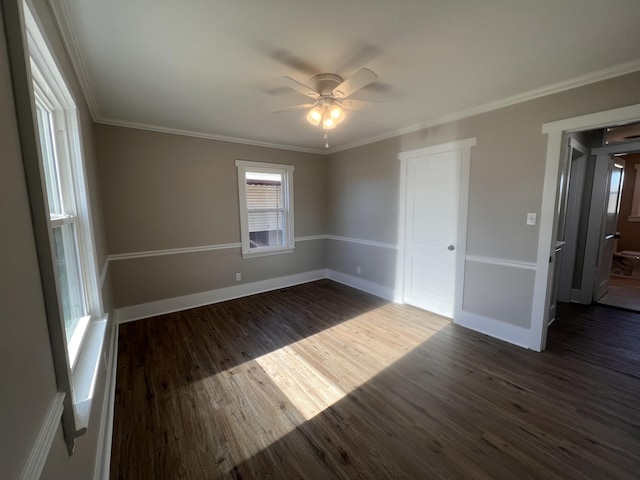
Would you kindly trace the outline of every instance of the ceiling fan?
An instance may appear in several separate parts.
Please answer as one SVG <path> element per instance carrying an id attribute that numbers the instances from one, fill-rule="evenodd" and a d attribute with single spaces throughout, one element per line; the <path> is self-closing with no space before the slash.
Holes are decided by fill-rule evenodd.
<path id="1" fill-rule="evenodd" d="M 330 130 L 334 128 L 344 120 L 345 116 L 344 110 L 353 108 L 363 101 L 353 100 L 348 100 L 349 96 L 378 79 L 377 75 L 368 68 L 362 68 L 353 75 L 346 79 L 336 74 L 330 73 L 323 73 L 313 76 L 310 81 L 311 87 L 307 86 L 288 76 L 282 78 L 285 85 L 313 99 L 315 102 L 294 106 L 274 113 L 303 109 L 310 109 L 306 117 L 308 122 L 315 126 L 320 126 L 325 130 Z"/>

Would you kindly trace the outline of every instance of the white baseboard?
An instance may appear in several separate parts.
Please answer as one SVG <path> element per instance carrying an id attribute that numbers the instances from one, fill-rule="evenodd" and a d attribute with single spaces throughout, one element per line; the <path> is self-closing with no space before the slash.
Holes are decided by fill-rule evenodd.
<path id="1" fill-rule="evenodd" d="M 119 308 L 115 312 L 115 319 L 118 324 L 202 306 L 251 295 L 326 278 L 326 269 L 321 269 L 313 271 L 228 287 L 205 292 L 166 299 L 142 304 Z"/>
<path id="2" fill-rule="evenodd" d="M 116 309 L 115 314 L 116 323 L 119 324 L 220 302 L 326 278 L 377 296 L 389 301 L 396 302 L 401 302 L 398 293 L 394 289 L 360 278 L 329 269 L 322 269 L 313 271 L 233 286 L 205 292 L 177 297 Z M 454 322 L 468 328 L 525 348 L 529 348 L 530 330 L 477 314 L 461 311 Z"/>
<path id="3" fill-rule="evenodd" d="M 63 410 L 63 404 L 65 396 L 65 392 L 57 392 L 51 404 L 22 472 L 21 476 L 21 480 L 28 480 L 40 478 L 54 438 L 61 421 Z"/>
<path id="4" fill-rule="evenodd" d="M 396 292 L 392 289 L 370 281 L 329 269 L 326 269 L 326 278 L 366 292 L 393 302 L 397 301 Z"/>
<path id="5" fill-rule="evenodd" d="M 109 344 L 110 348 L 105 379 L 105 388 L 103 397 L 102 410 L 98 440 L 97 453 L 94 468 L 94 480 L 109 480 L 110 472 L 111 449 L 113 429 L 116 379 L 119 325 L 115 321 L 111 328 L 111 335 L 109 339 Z"/>
<path id="6" fill-rule="evenodd" d="M 473 330 L 524 348 L 529 348 L 531 333 L 530 329 L 525 328 L 509 324 L 492 318 L 486 317 L 468 312 L 461 311 L 453 322 L 457 324 Z"/>

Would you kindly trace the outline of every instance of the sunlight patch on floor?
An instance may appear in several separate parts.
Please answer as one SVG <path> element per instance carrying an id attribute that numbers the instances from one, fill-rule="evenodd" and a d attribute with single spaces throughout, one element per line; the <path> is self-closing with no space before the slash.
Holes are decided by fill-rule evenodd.
<path id="1" fill-rule="evenodd" d="M 227 426 L 231 431 L 223 432 L 223 437 L 229 439 L 235 438 L 234 455 L 225 458 L 221 469 L 229 471 L 236 465 L 247 460 L 346 397 L 350 393 L 402 358 L 450 323 L 445 319 L 437 317 L 427 325 L 419 325 L 406 310 L 398 311 L 398 305 L 388 304 L 341 323 L 220 373 L 235 387 L 222 410 L 232 417 L 232 422 Z"/>
<path id="2" fill-rule="evenodd" d="M 342 399 L 347 393 L 336 385 L 322 373 L 315 368 L 291 346 L 287 346 L 255 360 L 263 369 L 274 383 L 304 417 L 307 421 L 328 407 Z"/>
<path id="3" fill-rule="evenodd" d="M 395 325 L 382 319 L 373 320 L 374 315 L 368 312 L 262 356 L 255 360 L 279 389 L 304 417 L 308 421 L 343 398 L 351 392 L 400 359 L 440 330 L 439 328 L 426 332 L 423 330 L 405 331 L 406 325 Z M 376 310 L 384 310 L 384 306 Z"/>

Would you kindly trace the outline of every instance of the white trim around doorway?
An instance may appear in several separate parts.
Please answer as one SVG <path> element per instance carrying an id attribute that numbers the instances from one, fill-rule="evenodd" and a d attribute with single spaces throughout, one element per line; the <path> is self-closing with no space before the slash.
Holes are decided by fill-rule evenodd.
<path id="1" fill-rule="evenodd" d="M 556 213 L 559 167 L 562 150 L 562 142 L 565 133 L 602 128 L 613 125 L 620 125 L 640 121 L 640 104 L 624 107 L 542 124 L 542 133 L 548 135 L 542 204 L 540 218 L 540 225 L 532 310 L 530 348 L 536 351 L 544 350 L 546 343 L 546 325 L 550 294 L 550 276 L 549 259 L 555 245 Z"/>

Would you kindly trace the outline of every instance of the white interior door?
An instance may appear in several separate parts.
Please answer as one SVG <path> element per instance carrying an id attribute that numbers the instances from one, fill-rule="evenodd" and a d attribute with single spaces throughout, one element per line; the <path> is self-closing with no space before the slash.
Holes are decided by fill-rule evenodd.
<path id="1" fill-rule="evenodd" d="M 455 301 L 457 248 L 460 205 L 460 187 L 462 154 L 461 150 L 453 150 L 408 159 L 406 165 L 406 181 L 404 249 L 404 281 L 403 302 L 453 319 Z"/>
<path id="2" fill-rule="evenodd" d="M 606 294 L 609 288 L 611 268 L 615 246 L 617 224 L 622 188 L 624 165 L 624 160 L 617 157 L 611 157 L 609 163 L 607 189 L 605 200 L 605 210 L 603 220 L 603 226 L 601 230 L 600 251 L 597 268 L 596 282 L 593 299 L 596 301 Z"/>
<path id="3" fill-rule="evenodd" d="M 564 240 L 565 244 L 562 250 L 562 263 L 557 262 L 555 268 L 561 267 L 558 282 L 558 291 L 557 300 L 561 302 L 579 301 L 580 278 L 575 274 L 576 260 L 578 253 L 578 244 L 580 236 L 585 237 L 588 218 L 585 214 L 589 206 L 584 204 L 584 199 L 589 158 L 587 154 L 589 150 L 574 139 L 572 137 L 569 141 L 570 177 L 570 182 L 568 186 L 568 190 L 566 214 L 564 221 L 564 237 L 557 240 Z"/>

